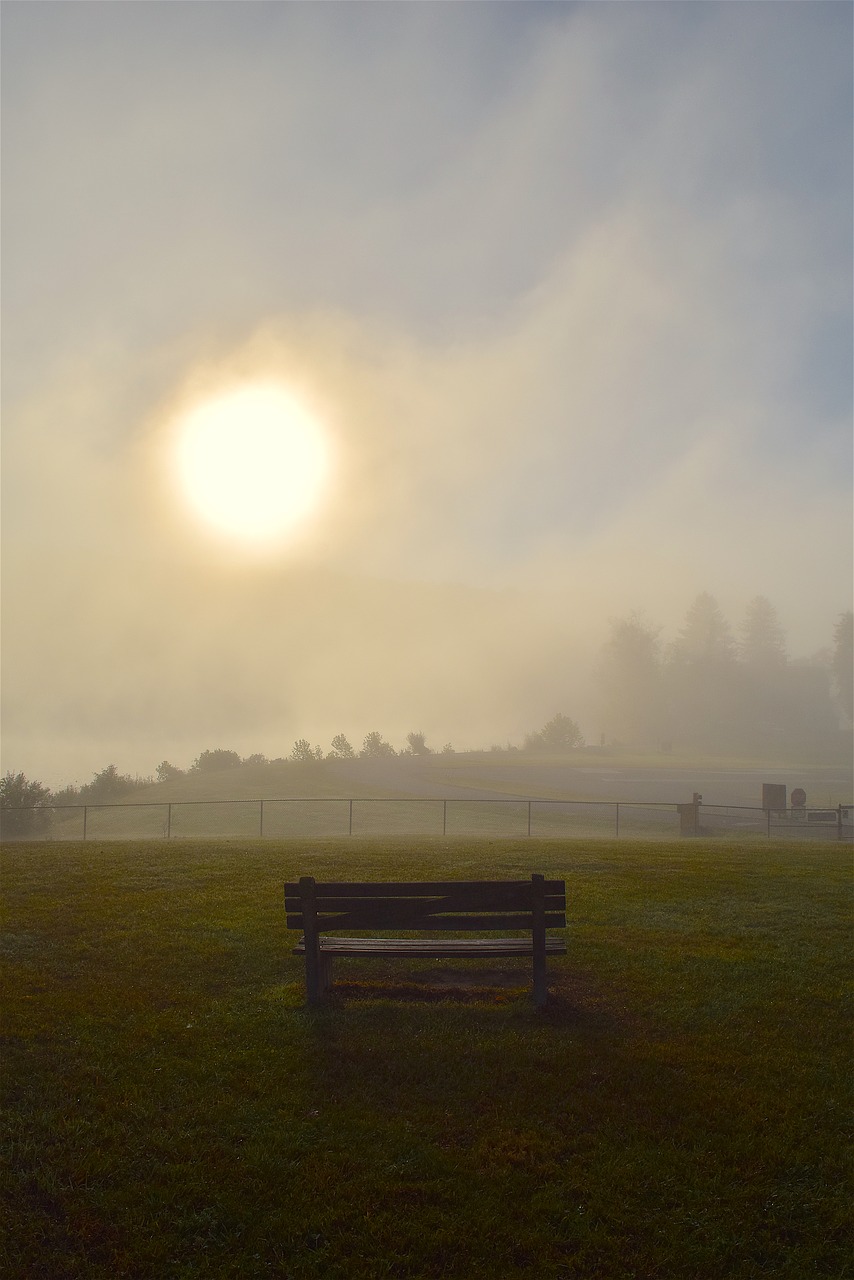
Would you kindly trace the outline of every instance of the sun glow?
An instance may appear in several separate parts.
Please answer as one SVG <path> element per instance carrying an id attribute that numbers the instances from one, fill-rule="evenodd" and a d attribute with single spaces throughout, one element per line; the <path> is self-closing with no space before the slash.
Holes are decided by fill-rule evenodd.
<path id="1" fill-rule="evenodd" d="M 256 548 L 276 545 L 296 535 L 320 505 L 329 476 L 330 462 L 328 438 L 318 421 L 284 387 L 275 383 L 252 383 L 226 391 L 192 408 L 178 419 L 175 448 L 178 480 L 182 491 L 196 515 L 220 534 Z"/>

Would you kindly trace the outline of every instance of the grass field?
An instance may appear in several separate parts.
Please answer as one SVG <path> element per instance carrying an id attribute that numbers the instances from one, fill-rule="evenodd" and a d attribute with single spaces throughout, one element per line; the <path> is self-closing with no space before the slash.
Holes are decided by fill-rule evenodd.
<path id="1" fill-rule="evenodd" d="M 155 841 L 9 845 L 4 851 L 3 1099 L 6 1135 L 3 1274 L 12 1277 L 277 1277 L 370 1280 L 380 1277 L 577 1277 L 583 1280 L 850 1277 L 848 1126 L 850 1115 L 850 849 L 837 844 L 571 841 L 353 839 L 313 843 Z M 536 870 L 568 880 L 568 955 L 550 962 L 552 1003 L 540 1014 L 528 1002 L 529 969 L 516 962 L 338 961 L 336 999 L 328 1010 L 305 1010 L 301 966 L 284 925 L 281 882 L 307 872 L 325 878 L 492 878 L 525 876 Z"/>

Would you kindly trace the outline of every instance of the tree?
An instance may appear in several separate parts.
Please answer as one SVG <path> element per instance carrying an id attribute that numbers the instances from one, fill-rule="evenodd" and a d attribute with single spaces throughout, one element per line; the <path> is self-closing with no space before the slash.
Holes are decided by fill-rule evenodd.
<path id="1" fill-rule="evenodd" d="M 354 759 L 356 754 L 352 746 L 347 738 L 344 734 L 338 733 L 332 740 L 331 749 L 331 754 L 334 758 L 345 759 Z"/>
<path id="2" fill-rule="evenodd" d="M 359 755 L 364 758 L 387 758 L 396 756 L 395 750 L 390 743 L 383 739 L 378 731 L 372 731 L 366 735 Z"/>
<path id="3" fill-rule="evenodd" d="M 134 779 L 128 775 L 121 775 L 114 764 L 110 764 L 95 774 L 92 781 L 80 788 L 80 796 L 84 803 L 99 803 L 108 804 L 115 801 L 136 785 Z"/>
<path id="4" fill-rule="evenodd" d="M 834 647 L 831 664 L 837 698 L 838 702 L 849 721 L 854 720 L 854 613 L 849 611 L 840 615 L 834 628 Z"/>
<path id="5" fill-rule="evenodd" d="M 268 762 L 267 757 L 262 753 L 254 753 L 243 760 L 244 765 L 253 766 L 257 766 L 266 765 Z"/>
<path id="6" fill-rule="evenodd" d="M 557 713 L 540 731 L 526 735 L 524 742 L 524 750 L 531 750 L 561 752 L 572 750 L 584 745 L 584 740 L 579 725 L 573 720 L 562 713 Z"/>
<path id="7" fill-rule="evenodd" d="M 419 731 L 408 733 L 407 738 L 410 753 L 414 756 L 423 756 L 432 754 L 432 750 L 427 746 L 424 733 Z"/>
<path id="8" fill-rule="evenodd" d="M 742 627 L 739 648 L 740 656 L 745 663 L 756 668 L 782 668 L 787 662 L 785 634 L 775 608 L 766 597 L 759 595 L 753 598 L 748 605 Z"/>
<path id="9" fill-rule="evenodd" d="M 50 806 L 52 799 L 50 789 L 40 782 L 28 780 L 23 773 L 13 774 L 8 771 L 0 781 L 0 835 L 5 839 L 22 839 L 36 837 L 44 833 L 50 825 L 53 815 Z"/>
<path id="10" fill-rule="evenodd" d="M 72 784 L 68 784 L 53 794 L 51 803 L 54 810 L 60 807 L 65 807 L 78 806 L 83 803 L 81 796 L 80 789 Z"/>
<path id="11" fill-rule="evenodd" d="M 307 739 L 301 738 L 295 742 L 290 756 L 290 760 L 295 763 L 306 763 L 313 762 L 316 758 L 314 750 Z"/>
<path id="12" fill-rule="evenodd" d="M 196 758 L 191 767 L 191 772 L 213 772 L 229 768 L 239 767 L 242 763 L 241 756 L 235 751 L 224 749 L 205 750 Z"/>
<path id="13" fill-rule="evenodd" d="M 730 627 L 715 598 L 706 591 L 697 596 L 687 612 L 684 625 L 672 647 L 671 654 L 675 661 L 710 663 L 727 663 L 734 659 L 736 650 Z"/>
<path id="14" fill-rule="evenodd" d="M 704 592 L 697 596 L 687 612 L 683 628 L 671 648 L 665 673 L 670 731 L 678 742 L 707 750 L 731 750 L 739 738 L 738 728 L 746 705 L 745 688 L 745 669 L 736 662 L 736 646 L 728 623 L 714 597 Z"/>
<path id="15" fill-rule="evenodd" d="M 640 613 L 634 612 L 627 617 L 610 620 L 610 636 L 603 647 L 597 673 L 602 690 L 605 725 L 609 737 L 630 743 L 648 743 L 661 737 L 665 718 L 659 633 L 660 629 L 649 624 Z"/>
<path id="16" fill-rule="evenodd" d="M 726 731 L 722 725 L 718 737 L 721 745 L 746 752 L 761 754 L 779 751 L 792 742 L 792 700 L 799 683 L 789 664 L 784 631 L 774 607 L 766 597 L 757 594 L 748 604 L 740 630 L 738 653 L 740 661 L 736 669 L 720 667 L 716 679 L 722 691 L 717 695 L 721 705 L 729 708 L 729 721 Z"/>
<path id="17" fill-rule="evenodd" d="M 166 782 L 175 780 L 184 776 L 184 772 L 164 759 L 156 768 L 156 777 L 158 782 Z"/>

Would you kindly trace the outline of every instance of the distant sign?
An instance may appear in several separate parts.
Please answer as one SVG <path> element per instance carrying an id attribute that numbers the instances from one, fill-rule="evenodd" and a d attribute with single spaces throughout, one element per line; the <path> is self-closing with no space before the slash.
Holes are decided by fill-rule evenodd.
<path id="1" fill-rule="evenodd" d="M 785 784 L 762 783 L 762 808 L 766 810 L 783 811 L 787 809 L 787 788 Z"/>
<path id="2" fill-rule="evenodd" d="M 806 791 L 802 788 L 795 788 L 791 794 L 791 803 L 794 808 L 803 808 L 806 804 Z"/>

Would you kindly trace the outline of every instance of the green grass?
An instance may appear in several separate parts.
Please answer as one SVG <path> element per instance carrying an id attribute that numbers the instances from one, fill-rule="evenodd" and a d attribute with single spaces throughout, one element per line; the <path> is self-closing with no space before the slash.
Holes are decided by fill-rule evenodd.
<path id="1" fill-rule="evenodd" d="M 4 1274 L 13 1277 L 276 1277 L 372 1280 L 377 1277 L 731 1278 L 850 1277 L 849 1168 L 845 1161 L 850 1057 L 850 851 L 839 845 L 692 842 L 456 840 L 397 841 L 380 837 L 322 842 L 105 842 L 11 845 L 4 852 L 3 1098 L 6 1120 Z M 303 1007 L 302 965 L 284 928 L 281 883 L 302 873 L 347 878 L 512 878 L 536 870 L 567 879 L 569 895 L 568 955 L 550 962 L 553 999 L 541 1014 L 528 1001 L 529 970 L 515 961 L 471 963 L 338 961 L 335 1004 L 315 1013 Z"/>

